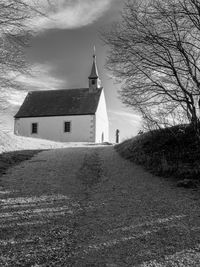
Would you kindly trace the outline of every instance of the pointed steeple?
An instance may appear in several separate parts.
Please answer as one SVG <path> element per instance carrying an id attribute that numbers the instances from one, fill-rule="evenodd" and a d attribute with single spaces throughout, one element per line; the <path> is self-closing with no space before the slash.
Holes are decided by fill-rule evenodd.
<path id="1" fill-rule="evenodd" d="M 90 77 L 89 75 L 89 79 L 91 79 L 96 78 L 97 80 L 98 76 L 98 72 L 96 64 L 96 56 L 94 53 L 93 58 L 93 62 Z"/>
<path id="2" fill-rule="evenodd" d="M 98 73 L 96 61 L 95 47 L 94 46 L 93 62 L 91 72 L 89 78 L 88 76 L 89 82 L 89 90 L 90 92 L 94 92 L 96 90 L 101 87 L 101 82 L 99 78 Z"/>

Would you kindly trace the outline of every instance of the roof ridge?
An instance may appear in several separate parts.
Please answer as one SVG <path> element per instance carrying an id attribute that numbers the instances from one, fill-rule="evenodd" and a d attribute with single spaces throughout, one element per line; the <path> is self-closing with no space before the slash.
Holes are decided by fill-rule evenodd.
<path id="1" fill-rule="evenodd" d="M 85 87 L 87 88 L 78 88 L 64 89 L 54 89 L 50 90 L 52 89 L 44 90 L 36 90 L 30 91 L 27 93 L 35 93 L 44 92 L 48 92 L 63 91 L 71 91 L 75 90 L 73 91 L 78 90 L 89 90 L 89 87 Z M 97 89 L 99 90 L 103 89 L 102 85 L 100 88 Z M 94 92 L 95 94 L 95 91 Z"/>
<path id="2" fill-rule="evenodd" d="M 29 93 L 34 92 L 46 92 L 55 91 L 59 91 L 74 90 L 84 90 L 88 89 L 89 91 L 89 87 L 85 87 L 83 88 L 77 88 L 63 89 L 65 88 L 61 89 L 55 89 L 41 90 L 35 90 L 29 91 Z"/>

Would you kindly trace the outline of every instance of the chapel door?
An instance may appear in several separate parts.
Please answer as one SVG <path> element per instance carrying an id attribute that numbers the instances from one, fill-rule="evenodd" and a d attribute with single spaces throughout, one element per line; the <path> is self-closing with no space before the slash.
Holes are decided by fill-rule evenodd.
<path id="1" fill-rule="evenodd" d="M 104 140 L 104 133 L 102 133 L 101 143 L 102 142 L 103 144 Z"/>

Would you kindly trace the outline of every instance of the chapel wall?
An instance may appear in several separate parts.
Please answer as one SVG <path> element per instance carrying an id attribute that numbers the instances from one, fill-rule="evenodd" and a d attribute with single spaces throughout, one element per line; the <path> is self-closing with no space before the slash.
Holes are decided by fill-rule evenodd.
<path id="1" fill-rule="evenodd" d="M 76 116 L 65 116 L 43 117 L 21 118 L 15 119 L 15 124 L 14 131 L 16 135 L 38 138 L 46 139 L 61 142 L 95 142 L 95 115 L 78 115 Z M 67 121 L 71 122 L 71 132 L 64 132 L 64 122 L 68 122 Z M 38 123 L 38 134 L 32 134 L 31 131 L 32 123 Z"/>

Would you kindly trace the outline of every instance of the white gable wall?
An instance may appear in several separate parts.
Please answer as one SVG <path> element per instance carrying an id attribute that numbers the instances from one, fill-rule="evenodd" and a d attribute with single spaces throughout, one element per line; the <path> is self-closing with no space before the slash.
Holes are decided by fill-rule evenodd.
<path id="1" fill-rule="evenodd" d="M 103 141 L 109 141 L 109 127 L 107 111 L 106 107 L 106 103 L 105 99 L 104 90 L 102 90 L 102 91 L 97 109 L 95 117 L 96 124 L 95 133 L 95 142 L 100 143 L 102 142 L 102 135 L 103 137 Z"/>
<path id="2" fill-rule="evenodd" d="M 95 115 L 78 115 L 74 116 L 63 116 L 45 117 L 41 117 L 23 118 L 15 119 L 15 125 L 14 130 L 15 134 L 28 137 L 40 138 L 63 142 L 95 142 Z M 71 122 L 71 132 L 69 133 L 64 132 L 64 122 L 69 121 Z M 31 134 L 32 123 L 38 123 L 38 134 Z"/>

